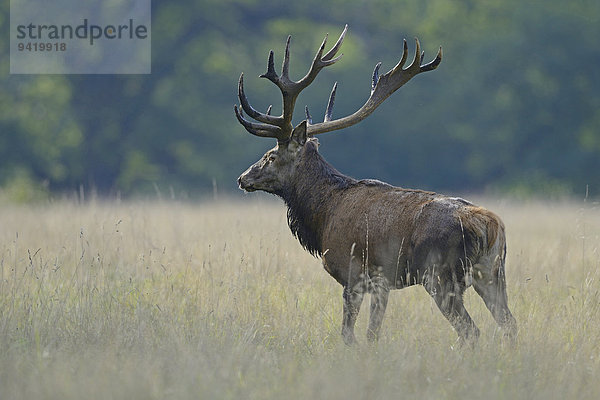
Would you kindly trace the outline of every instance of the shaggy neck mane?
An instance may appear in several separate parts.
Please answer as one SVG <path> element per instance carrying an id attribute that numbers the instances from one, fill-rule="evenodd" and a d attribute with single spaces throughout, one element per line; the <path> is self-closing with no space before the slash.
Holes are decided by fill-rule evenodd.
<path id="1" fill-rule="evenodd" d="M 323 251 L 321 242 L 323 228 L 327 218 L 334 192 L 342 190 L 357 182 L 352 178 L 345 176 L 324 160 L 322 156 L 318 153 L 316 143 L 308 141 L 305 145 L 296 174 L 279 195 L 285 202 L 288 208 L 287 214 L 288 224 L 294 236 L 298 238 L 301 245 L 314 256 L 321 256 Z"/>

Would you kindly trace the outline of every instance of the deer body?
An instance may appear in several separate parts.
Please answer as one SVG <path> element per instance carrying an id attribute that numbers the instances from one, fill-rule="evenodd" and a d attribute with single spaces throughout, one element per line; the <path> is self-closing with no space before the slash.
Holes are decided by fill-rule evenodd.
<path id="1" fill-rule="evenodd" d="M 354 327 L 365 292 L 372 295 L 368 336 L 371 341 L 377 338 L 386 308 L 389 291 L 417 284 L 423 285 L 463 340 L 477 339 L 479 332 L 463 305 L 462 299 L 465 289 L 473 285 L 500 326 L 512 337 L 516 332 L 516 323 L 508 307 L 504 276 L 504 265 L 506 252 L 504 225 L 496 215 L 465 200 L 423 191 L 399 188 L 374 180 L 357 180 L 342 174 L 325 161 L 319 153 L 315 134 L 326 132 L 361 121 L 395 90 L 418 73 L 434 69 L 441 60 L 441 51 L 432 63 L 422 66 L 418 55 L 406 70 L 402 69 L 406 56 L 406 45 L 400 65 L 379 78 L 377 65 L 373 78 L 372 93 L 364 107 L 350 116 L 331 122 L 331 110 L 336 91 L 334 87 L 323 123 L 313 125 L 307 110 L 307 119 L 293 129 L 289 123 L 297 94 L 312 80 L 320 68 L 331 64 L 345 34 L 345 29 L 334 48 L 323 57 L 323 43 L 307 76 L 298 82 L 290 81 L 287 73 L 289 38 L 281 78 L 274 73 L 272 52 L 266 77 L 278 85 L 284 96 L 284 116 L 278 117 L 260 113 L 250 107 L 243 91 L 243 81 L 240 77 L 239 95 L 242 108 L 263 125 L 247 121 L 236 106 L 237 118 L 252 134 L 277 138 L 279 143 L 238 178 L 239 187 L 247 191 L 262 190 L 282 197 L 288 208 L 288 222 L 292 232 L 309 252 L 320 257 L 327 272 L 343 286 L 344 308 L 342 334 L 346 343 L 355 342 Z M 396 82 L 391 88 L 386 86 L 391 80 Z"/>

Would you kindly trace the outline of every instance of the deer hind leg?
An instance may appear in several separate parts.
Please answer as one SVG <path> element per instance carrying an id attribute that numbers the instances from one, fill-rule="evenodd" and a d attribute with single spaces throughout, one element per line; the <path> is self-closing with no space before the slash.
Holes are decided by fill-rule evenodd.
<path id="1" fill-rule="evenodd" d="M 473 268 L 473 285 L 475 290 L 481 297 L 497 323 L 504 331 L 506 336 L 512 339 L 516 338 L 517 330 L 517 326 L 516 321 L 508 307 L 504 268 L 504 262 L 498 256 L 494 260 L 485 264 L 475 264 Z"/>
<path id="2" fill-rule="evenodd" d="M 370 281 L 371 300 L 369 326 L 367 332 L 367 339 L 371 342 L 378 340 L 379 333 L 383 320 L 388 301 L 389 293 L 389 287 L 387 279 L 382 276 L 375 276 Z"/>
<path id="3" fill-rule="evenodd" d="M 442 313 L 452 325 L 457 333 L 461 342 L 476 342 L 479 336 L 479 330 L 471 318 L 464 306 L 463 299 L 463 295 L 466 288 L 465 284 L 452 277 L 453 274 L 436 275 L 432 269 L 424 283 L 425 288 L 433 298 Z"/>
<path id="4" fill-rule="evenodd" d="M 451 324 L 457 333 L 461 342 L 475 342 L 479 336 L 479 330 L 474 323 L 464 306 L 463 299 L 463 295 L 467 285 L 466 281 L 467 275 L 455 252 L 450 251 L 445 254 L 441 251 L 434 249 L 432 250 L 428 249 L 425 257 L 422 253 L 418 259 L 424 260 L 425 270 L 422 279 L 422 283 L 424 287 L 431 296 L 442 313 Z"/>
<path id="5" fill-rule="evenodd" d="M 343 297 L 343 316 L 342 333 L 343 339 L 346 345 L 351 345 L 356 341 L 354 331 L 355 324 L 360 310 L 365 290 L 364 284 L 362 282 L 352 287 L 348 286 L 344 286 Z"/>

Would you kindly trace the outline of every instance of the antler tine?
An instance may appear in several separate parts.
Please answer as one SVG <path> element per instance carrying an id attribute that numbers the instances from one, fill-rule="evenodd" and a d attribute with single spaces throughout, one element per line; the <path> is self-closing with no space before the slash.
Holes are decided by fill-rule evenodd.
<path id="1" fill-rule="evenodd" d="M 309 112 L 308 106 L 305 106 L 305 113 L 306 119 L 309 125 L 313 123 L 313 120 Z"/>
<path id="2" fill-rule="evenodd" d="M 401 59 L 394 67 L 394 68 L 384 75 L 390 74 L 396 74 L 400 71 L 407 71 L 416 66 L 414 65 L 420 65 L 421 58 L 419 56 L 421 55 L 420 44 L 417 38 L 415 38 L 416 46 L 415 55 L 410 65 L 404 69 L 404 66 L 408 58 L 408 45 L 406 39 L 403 39 L 403 49 Z"/>
<path id="3" fill-rule="evenodd" d="M 412 62 L 406 69 L 407 70 L 411 70 L 416 68 L 420 69 L 421 61 L 421 49 L 419 40 L 415 36 L 415 44 L 416 48 L 415 51 L 415 55 Z"/>
<path id="4" fill-rule="evenodd" d="M 428 63 L 424 65 L 420 66 L 420 72 L 425 72 L 430 71 L 436 69 L 439 64 L 441 63 L 442 57 L 442 47 L 440 47 L 435 59 Z"/>
<path id="5" fill-rule="evenodd" d="M 255 123 L 251 122 L 244 118 L 243 111 L 239 109 L 237 105 L 234 105 L 234 111 L 236 116 L 238 120 L 245 128 L 248 132 L 254 135 L 262 137 L 268 137 L 275 138 L 279 139 L 282 135 L 282 131 L 279 127 L 272 125 L 263 124 Z"/>
<path id="6" fill-rule="evenodd" d="M 323 55 L 322 55 L 328 38 L 328 34 L 326 34 L 315 56 L 313 59 L 313 64 L 323 59 Z"/>
<path id="7" fill-rule="evenodd" d="M 274 83 L 278 85 L 279 79 L 279 77 L 275 71 L 274 64 L 274 53 L 271 49 L 269 53 L 267 73 L 266 71 L 266 73 L 259 76 L 259 77 L 268 79 Z"/>
<path id="8" fill-rule="evenodd" d="M 406 39 L 403 39 L 403 48 L 402 55 L 400 60 L 394 68 L 393 70 L 400 69 L 402 69 L 404 66 L 406 62 L 408 55 L 408 45 Z"/>
<path id="9" fill-rule="evenodd" d="M 371 94 L 372 94 L 375 89 L 377 84 L 379 81 L 379 70 L 382 64 L 381 62 L 378 62 L 375 67 L 373 73 L 372 77 Z"/>
<path id="10" fill-rule="evenodd" d="M 271 106 L 265 115 L 258 111 L 251 106 L 245 94 L 243 84 L 243 72 L 240 76 L 238 84 L 238 96 L 242 109 L 252 118 L 260 122 L 272 125 L 280 125 L 283 119 L 276 117 L 270 115 Z"/>
<path id="11" fill-rule="evenodd" d="M 291 39 L 291 35 L 288 35 L 288 37 L 286 43 L 284 58 L 282 65 L 282 71 L 281 78 L 283 78 L 287 81 L 290 81 L 289 76 L 289 48 Z"/>
<path id="12" fill-rule="evenodd" d="M 335 82 L 329 98 L 328 103 L 326 110 L 326 112 L 324 118 L 324 122 L 327 122 L 331 120 L 336 93 L 337 86 L 337 82 Z"/>
<path id="13" fill-rule="evenodd" d="M 325 54 L 322 58 L 323 61 L 330 61 L 337 53 L 341 47 L 342 44 L 346 33 L 348 28 L 348 24 L 346 24 L 340 36 L 330 51 Z"/>

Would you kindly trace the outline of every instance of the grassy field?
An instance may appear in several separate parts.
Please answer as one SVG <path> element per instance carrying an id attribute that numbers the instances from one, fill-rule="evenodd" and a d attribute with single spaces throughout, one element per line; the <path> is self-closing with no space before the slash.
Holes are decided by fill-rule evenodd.
<path id="1" fill-rule="evenodd" d="M 358 347 L 346 348 L 340 337 L 342 307 L 341 288 L 323 269 L 319 261 L 304 252 L 288 231 L 283 204 L 247 197 L 247 201 L 193 204 L 173 202 L 104 203 L 95 201 L 82 205 L 67 201 L 37 206 L 2 205 L 0 216 L 0 399 L 308 399 L 376 399 L 399 398 L 424 399 L 600 399 L 600 206 L 591 202 L 520 204 L 489 199 L 479 202 L 501 215 L 506 223 L 508 239 L 507 281 L 510 306 L 519 324 L 519 338 L 514 345 L 502 341 L 487 309 L 471 288 L 466 293 L 466 306 L 483 333 L 476 348 L 457 348 L 455 334 L 421 286 L 392 292 L 379 344 L 367 345 L 365 336 L 368 306 L 365 302 L 357 327 Z"/>

